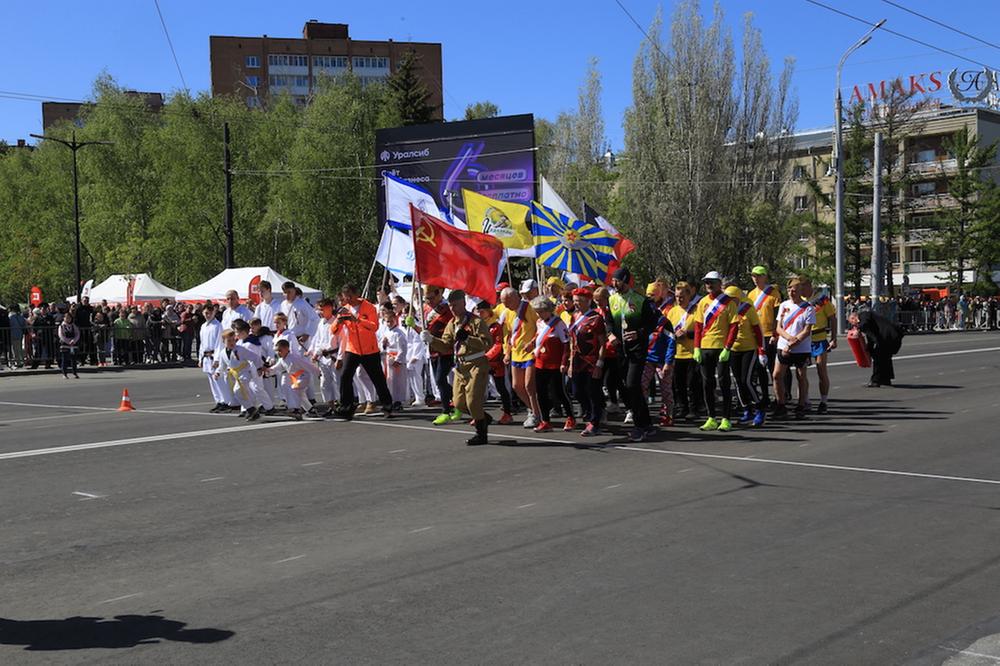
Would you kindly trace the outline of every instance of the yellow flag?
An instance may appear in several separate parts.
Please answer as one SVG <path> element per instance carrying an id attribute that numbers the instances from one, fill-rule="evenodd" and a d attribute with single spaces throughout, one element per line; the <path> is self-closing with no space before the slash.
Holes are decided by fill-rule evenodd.
<path id="1" fill-rule="evenodd" d="M 470 230 L 488 234 L 498 239 L 509 249 L 523 249 L 532 248 L 534 244 L 532 233 L 526 221 L 530 209 L 527 205 L 497 200 L 463 188 L 462 193 L 465 206 L 466 222 Z"/>

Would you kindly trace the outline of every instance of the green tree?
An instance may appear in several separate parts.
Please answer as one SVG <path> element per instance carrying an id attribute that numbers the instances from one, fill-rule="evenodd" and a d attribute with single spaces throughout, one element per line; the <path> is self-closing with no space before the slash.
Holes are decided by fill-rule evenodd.
<path id="1" fill-rule="evenodd" d="M 413 49 L 406 51 L 400 59 L 395 70 L 388 80 L 389 87 L 392 91 L 397 114 L 405 125 L 422 124 L 432 122 L 436 109 L 430 102 L 430 92 L 419 76 L 419 71 L 421 67 L 421 58 Z"/>
<path id="2" fill-rule="evenodd" d="M 972 264 L 976 264 L 980 274 L 989 275 L 992 262 L 983 255 L 980 245 L 993 242 L 988 233 L 997 229 L 995 205 L 997 194 L 997 183 L 982 170 L 995 164 L 998 146 L 997 142 L 981 147 L 966 126 L 942 142 L 944 147 L 956 160 L 956 174 L 946 177 L 948 193 L 954 201 L 954 205 L 942 208 L 938 216 L 941 226 L 934 248 L 945 261 L 948 272 L 949 281 L 961 291 L 964 286 L 964 272 Z"/>
<path id="3" fill-rule="evenodd" d="M 472 120 L 489 118 L 493 118 L 500 115 L 500 110 L 498 106 L 492 102 L 488 101 L 480 101 L 467 105 L 464 115 L 464 120 Z"/>

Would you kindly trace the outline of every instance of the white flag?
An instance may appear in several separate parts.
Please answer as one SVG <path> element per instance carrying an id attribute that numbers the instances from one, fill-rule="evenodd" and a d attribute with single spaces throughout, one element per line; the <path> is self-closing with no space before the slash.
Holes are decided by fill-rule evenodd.
<path id="1" fill-rule="evenodd" d="M 443 220 L 448 219 L 445 213 L 441 211 L 433 197 L 428 191 L 409 181 L 385 173 L 384 180 L 387 221 L 406 228 L 411 226 L 410 204 L 422 211 Z"/>
<path id="2" fill-rule="evenodd" d="M 572 220 L 580 219 L 551 186 L 543 176 L 541 179 L 541 201 L 542 205 L 552 209 L 559 213 L 564 214 Z"/>
<path id="3" fill-rule="evenodd" d="M 387 223 L 383 229 L 382 235 L 375 260 L 399 278 L 414 274 L 414 251 L 412 238 L 410 234 L 395 229 Z"/>

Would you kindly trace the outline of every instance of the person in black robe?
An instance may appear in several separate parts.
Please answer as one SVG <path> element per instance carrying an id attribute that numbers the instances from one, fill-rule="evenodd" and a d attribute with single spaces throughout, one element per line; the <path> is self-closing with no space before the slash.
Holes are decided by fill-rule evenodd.
<path id="1" fill-rule="evenodd" d="M 904 334 L 902 329 L 885 317 L 871 311 L 863 311 L 858 316 L 858 329 L 864 335 L 867 346 L 872 359 L 872 375 L 867 387 L 891 386 L 894 375 L 892 356 L 899 352 Z"/>

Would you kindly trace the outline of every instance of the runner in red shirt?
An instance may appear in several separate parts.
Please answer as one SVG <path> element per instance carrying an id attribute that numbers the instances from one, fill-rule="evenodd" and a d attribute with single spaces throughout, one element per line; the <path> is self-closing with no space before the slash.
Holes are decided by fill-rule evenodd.
<path id="1" fill-rule="evenodd" d="M 534 352 L 536 390 L 541 412 L 541 422 L 534 428 L 535 432 L 550 432 L 552 428 L 550 418 L 552 407 L 552 397 L 555 396 L 567 416 L 563 430 L 570 431 L 575 427 L 572 406 L 566 394 L 562 377 L 568 372 L 570 355 L 569 332 L 564 322 L 554 312 L 555 304 L 543 297 L 538 297 L 531 302 L 531 306 L 538 315 Z"/>
<path id="2" fill-rule="evenodd" d="M 574 317 L 569 327 L 571 352 L 570 373 L 573 383 L 573 392 L 581 406 L 581 418 L 588 423 L 580 436 L 589 437 L 599 434 L 604 408 L 603 382 L 607 336 L 604 318 L 594 306 L 591 291 L 585 288 L 578 288 L 573 291 Z"/>

